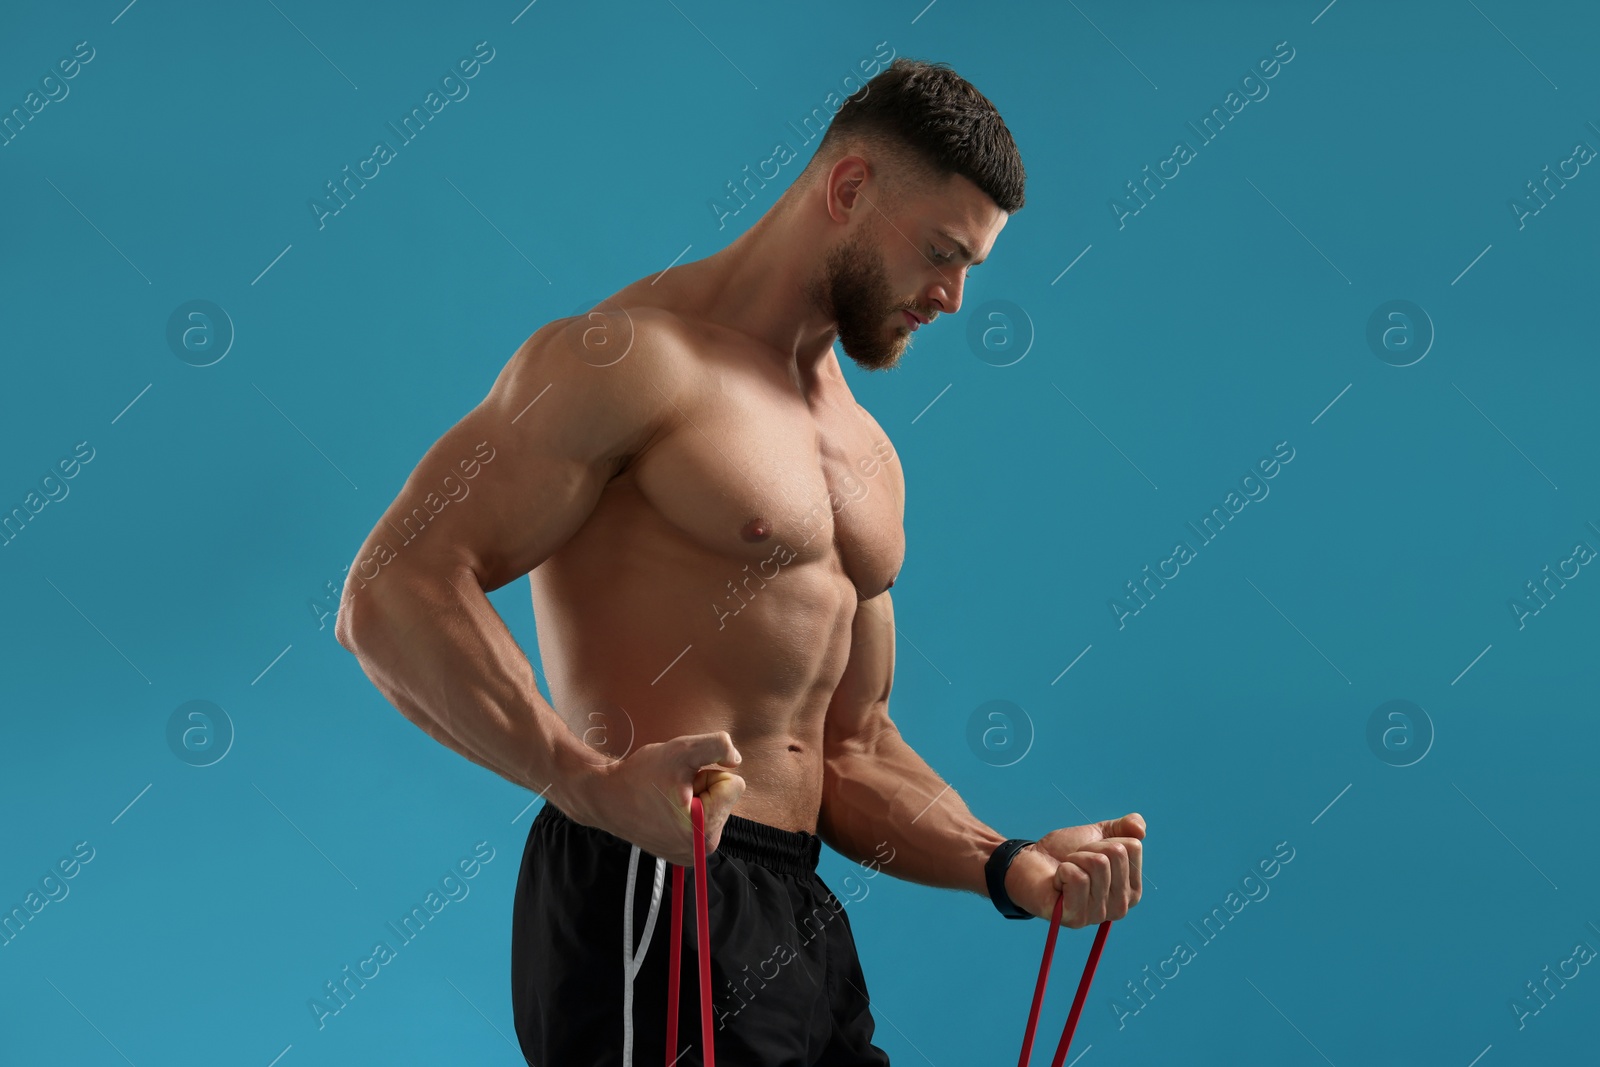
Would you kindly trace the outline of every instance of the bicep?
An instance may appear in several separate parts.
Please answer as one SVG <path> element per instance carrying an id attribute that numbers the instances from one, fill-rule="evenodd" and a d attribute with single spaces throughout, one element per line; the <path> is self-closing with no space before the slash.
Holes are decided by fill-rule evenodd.
<path id="1" fill-rule="evenodd" d="M 886 591 L 873 598 L 859 602 L 852 625 L 851 644 L 846 666 L 832 697 L 825 717 L 824 754 L 829 758 L 869 749 L 881 735 L 897 731 L 888 714 L 888 701 L 892 685 L 895 654 L 895 633 L 892 598 Z"/>
<path id="2" fill-rule="evenodd" d="M 534 569 L 570 539 L 592 512 L 606 483 L 628 457 L 643 448 L 659 424 L 662 395 L 652 377 L 651 352 L 638 335 L 629 357 L 607 365 L 585 358 L 584 319 L 549 324 L 527 340 L 504 367 L 487 396 L 429 448 L 375 526 L 359 558 L 364 577 L 392 561 L 395 570 L 434 574 L 471 571 L 485 590 L 493 590 Z"/>

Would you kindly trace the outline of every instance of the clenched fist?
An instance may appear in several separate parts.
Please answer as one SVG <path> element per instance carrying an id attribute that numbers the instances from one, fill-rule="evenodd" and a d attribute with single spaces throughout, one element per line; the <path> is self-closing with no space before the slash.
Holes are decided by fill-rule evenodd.
<path id="1" fill-rule="evenodd" d="M 1057 895 L 1063 895 L 1061 925 L 1075 929 L 1124 918 L 1142 896 L 1142 852 L 1146 826 L 1141 815 L 1132 812 L 1118 819 L 1055 830 L 1018 852 L 1006 873 L 1005 887 L 1014 902 L 1038 918 L 1051 919 Z"/>
<path id="2" fill-rule="evenodd" d="M 589 786 L 591 817 L 585 821 L 672 863 L 692 868 L 694 856 L 690 804 L 692 796 L 700 796 L 705 817 L 706 851 L 708 855 L 718 847 L 723 826 L 742 795 L 746 781 L 733 770 L 742 760 L 727 730 L 679 737 L 663 742 L 641 746 L 626 757 L 599 770 L 599 779 Z"/>

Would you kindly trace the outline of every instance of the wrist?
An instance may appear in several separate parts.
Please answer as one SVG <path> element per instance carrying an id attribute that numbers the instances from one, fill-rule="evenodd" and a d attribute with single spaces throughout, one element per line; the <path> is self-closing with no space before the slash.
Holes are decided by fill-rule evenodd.
<path id="1" fill-rule="evenodd" d="M 1056 864 L 1040 851 L 1036 841 L 1026 846 L 1017 853 L 1005 875 L 1005 890 L 1017 904 L 1026 907 L 1027 886 L 1043 877 L 1053 876 Z"/>
<path id="2" fill-rule="evenodd" d="M 971 850 L 962 868 L 968 872 L 963 887 L 985 898 L 989 897 L 987 866 L 996 851 L 1006 840 L 1003 836 L 986 827 L 983 832 L 970 842 Z"/>
<path id="3" fill-rule="evenodd" d="M 607 759 L 586 746 L 579 745 L 574 749 L 557 747 L 555 760 L 551 770 L 553 776 L 542 795 L 574 821 L 584 825 L 602 827 L 601 809 L 603 800 L 610 794 L 607 785 L 610 771 L 621 761 Z"/>
<path id="4" fill-rule="evenodd" d="M 1018 865 L 1027 863 L 1026 855 L 1036 843 L 1028 839 L 1007 839 L 994 849 L 985 865 L 985 882 L 988 895 L 998 911 L 1007 919 L 1023 919 L 1033 917 L 1033 911 L 1027 907 L 1025 899 L 1019 900 L 1012 894 L 1013 887 L 1026 884 L 1026 880 L 1019 881 L 1013 877 L 1013 871 Z"/>

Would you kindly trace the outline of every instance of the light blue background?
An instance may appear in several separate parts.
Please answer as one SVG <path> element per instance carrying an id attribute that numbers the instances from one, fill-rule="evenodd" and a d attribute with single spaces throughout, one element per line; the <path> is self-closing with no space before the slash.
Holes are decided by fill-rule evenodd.
<path id="1" fill-rule="evenodd" d="M 11 509 L 81 440 L 96 456 L 0 555 L 4 669 L 0 905 L 13 908 L 79 840 L 96 855 L 0 954 L 0 1059 L 9 1064 L 517 1063 L 508 999 L 509 914 L 531 795 L 436 745 L 389 706 L 313 610 L 425 448 L 477 401 L 526 335 L 629 281 L 718 250 L 769 206 L 815 145 L 722 230 L 708 205 L 886 40 L 898 54 L 949 62 L 1000 107 L 1025 157 L 1029 193 L 952 319 L 922 333 L 896 373 L 846 373 L 893 439 L 907 471 L 909 556 L 895 590 L 901 645 L 891 711 L 907 738 L 985 820 L 1011 837 L 1139 810 L 1149 822 L 1145 901 L 1113 930 L 1072 1053 L 1084 1064 L 1498 1065 L 1592 1060 L 1600 974 L 1588 965 L 1520 1028 L 1509 1004 L 1582 941 L 1600 949 L 1595 849 L 1598 577 L 1587 566 L 1520 629 L 1507 603 L 1581 541 L 1600 548 L 1594 309 L 1600 181 L 1588 165 L 1520 228 L 1509 203 L 1581 141 L 1600 147 L 1595 16 L 1580 3 L 1224 4 L 733 3 L 308 5 L 300 3 L 112 3 L 11 6 L 0 19 L 0 111 L 10 111 L 82 39 L 96 55 L 0 154 L 5 322 L 0 506 Z M 850 908 L 884 1047 L 897 1065 L 1006 1064 L 1016 1058 L 1046 926 L 1002 921 L 984 899 L 878 876 Z M 320 1031 L 306 1003 L 481 840 L 496 850 L 470 889 Z M 320 231 L 307 203 L 484 39 L 496 50 L 469 88 Z M 1122 629 L 1107 604 L 1283 440 L 1296 458 Z M 167 347 L 168 317 L 193 298 L 220 304 L 238 332 L 226 359 L 197 369 Z M 225 759 L 196 769 L 168 750 L 167 719 L 193 698 L 222 706 L 237 733 Z M 1368 316 L 1392 298 L 1420 304 L 1438 335 L 1420 363 L 1395 368 L 1366 344 Z M 1368 717 L 1391 698 L 1424 708 L 1435 737 L 1420 763 L 1393 767 L 1367 744 Z M 1210 145 L 1188 130 L 1283 40 L 1295 55 Z M 1283 841 L 1296 855 L 1210 945 L 1188 930 Z M 1034 1063 L 1049 1062 L 1092 931 L 1063 931 Z M 1033 746 L 1012 766 L 966 741 L 975 708 L 1012 700 Z M 1108 203 L 1184 137 L 1198 156 L 1120 229 Z M 1112 1000 L 1183 938 L 1199 955 L 1120 1028 Z M 1022 307 L 992 338 L 1033 342 L 1022 361 L 998 368 L 968 345 L 968 321 L 999 299 Z M 525 579 L 491 597 L 525 650 L 538 654 Z M 823 876 L 840 893 L 853 865 L 825 852 Z"/>

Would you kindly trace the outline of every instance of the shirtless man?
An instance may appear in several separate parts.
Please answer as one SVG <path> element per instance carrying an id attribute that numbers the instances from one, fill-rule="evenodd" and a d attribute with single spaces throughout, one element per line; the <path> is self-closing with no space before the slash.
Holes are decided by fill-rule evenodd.
<path id="1" fill-rule="evenodd" d="M 665 864 L 693 865 L 690 797 L 704 803 L 716 1050 L 728 1064 L 884 1065 L 844 908 L 815 874 L 819 844 L 903 879 L 987 895 L 1005 915 L 1049 919 L 1059 893 L 1068 928 L 1122 918 L 1140 898 L 1143 820 L 1137 813 L 1017 842 L 983 824 L 904 740 L 887 713 L 896 635 L 889 592 L 904 558 L 904 475 L 885 431 L 852 397 L 832 343 L 868 371 L 895 367 L 917 329 L 959 309 L 967 269 L 983 261 L 1023 194 L 1024 171 L 1009 132 L 987 99 L 947 67 L 899 58 L 843 105 L 804 172 L 755 226 L 718 253 L 628 285 L 586 316 L 548 323 L 518 348 L 484 400 L 430 448 L 362 548 L 345 588 L 337 635 L 395 707 L 439 742 L 544 798 L 525 847 L 514 912 L 512 975 L 516 1026 L 526 1059 L 540 1067 L 664 1062 L 667 974 Z M 528 573 L 551 700 L 541 699 L 530 663 L 484 595 Z M 700 1064 L 697 985 L 691 971 L 680 998 L 679 1064 Z M 696 960 L 693 921 L 683 930 L 683 961 Z M 424 509 L 441 486 L 454 504 Z"/>

